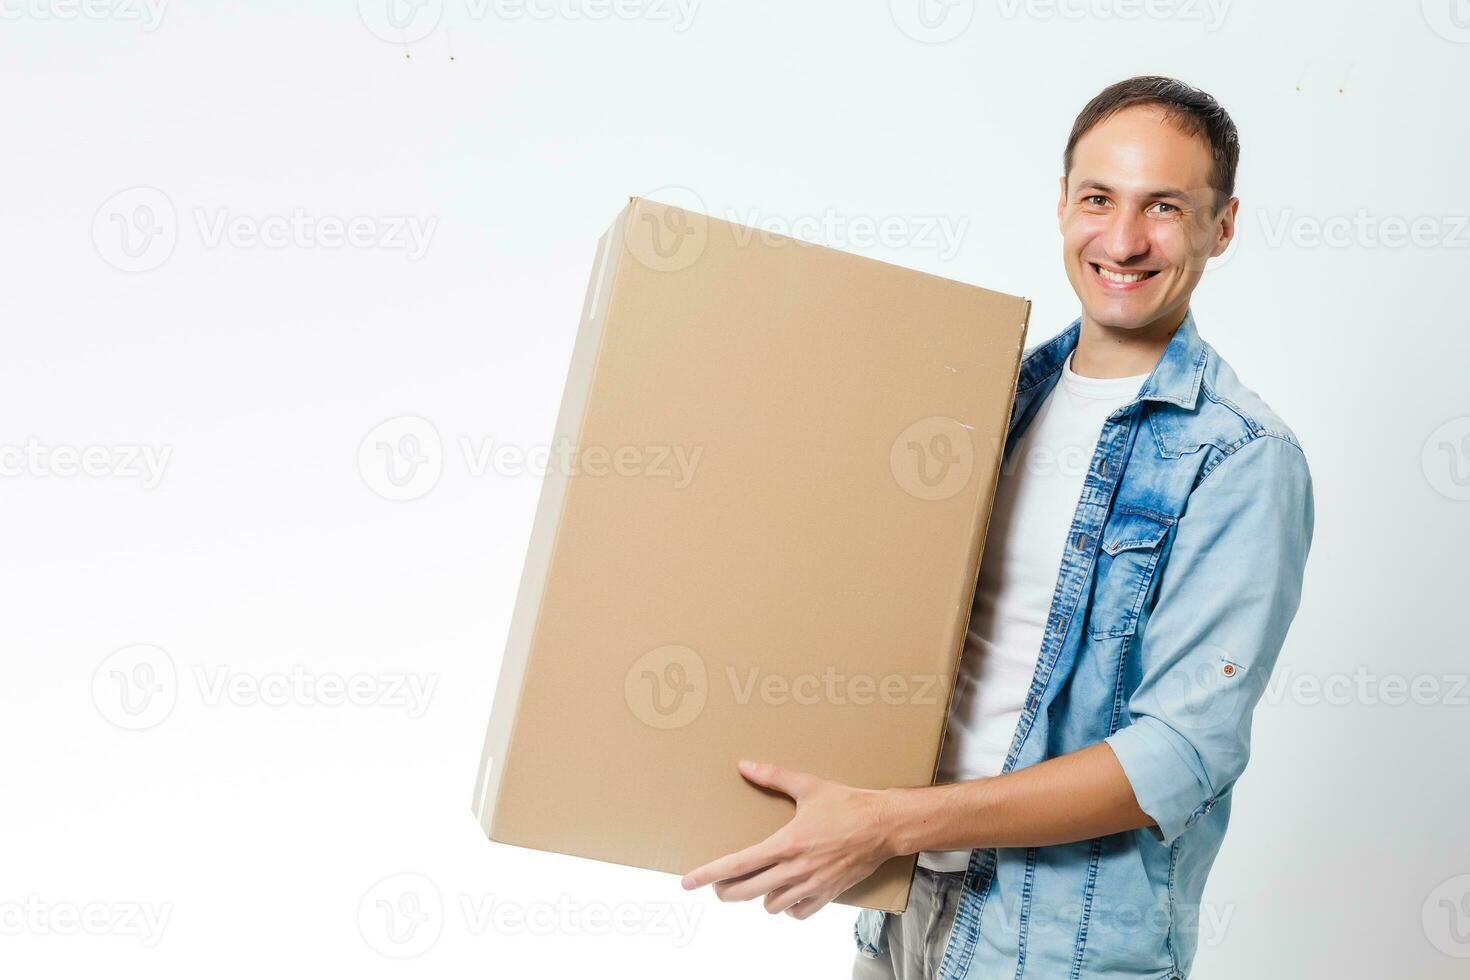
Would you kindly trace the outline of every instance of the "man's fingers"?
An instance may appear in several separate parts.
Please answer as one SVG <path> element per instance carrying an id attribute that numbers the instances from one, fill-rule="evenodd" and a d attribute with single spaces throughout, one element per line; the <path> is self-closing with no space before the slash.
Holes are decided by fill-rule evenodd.
<path id="1" fill-rule="evenodd" d="M 786 910 L 786 914 L 801 921 L 808 918 L 827 904 L 823 899 L 816 897 L 809 897 Z"/>
<path id="2" fill-rule="evenodd" d="M 772 914 L 788 913 L 802 901 L 808 894 L 809 882 L 804 879 L 792 883 L 786 886 L 772 890 L 765 900 L 764 905 L 766 911 Z"/>
<path id="3" fill-rule="evenodd" d="M 774 864 L 777 859 L 771 837 L 766 840 L 743 850 L 717 859 L 685 875 L 680 883 L 687 890 L 695 889 L 712 882 L 748 875 Z"/>
<path id="4" fill-rule="evenodd" d="M 788 865 L 783 863 L 763 870 L 756 874 L 733 881 L 723 881 L 715 884 L 714 891 L 722 902 L 746 901 L 799 884 L 796 879 L 805 877 Z"/>

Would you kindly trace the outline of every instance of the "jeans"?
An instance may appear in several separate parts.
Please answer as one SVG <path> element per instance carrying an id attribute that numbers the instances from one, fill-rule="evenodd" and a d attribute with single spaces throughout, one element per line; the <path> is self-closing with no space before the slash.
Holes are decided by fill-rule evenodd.
<path id="1" fill-rule="evenodd" d="M 890 913 L 885 915 L 880 952 L 876 958 L 857 952 L 851 980 L 930 980 L 937 975 L 953 923 L 965 872 L 938 872 L 919 866 L 915 872 L 907 911 L 900 915 Z"/>

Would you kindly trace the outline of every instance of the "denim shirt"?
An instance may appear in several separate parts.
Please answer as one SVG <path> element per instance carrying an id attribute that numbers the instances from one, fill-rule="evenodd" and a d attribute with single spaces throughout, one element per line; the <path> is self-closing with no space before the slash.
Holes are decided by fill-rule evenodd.
<path id="1" fill-rule="evenodd" d="M 1187 976 L 1201 936 L 1218 934 L 1225 911 L 1200 899 L 1227 826 L 1233 789 L 1248 760 L 1252 718 L 1298 605 L 1314 519 L 1311 479 L 1302 449 L 1293 433 L 1199 336 L 1190 310 L 1137 395 L 1106 419 L 1075 510 L 1033 678 L 1004 766 L 1005 773 L 1106 741 L 1118 758 L 1140 805 L 1157 826 L 1055 846 L 972 850 L 939 978 L 1175 978 Z M 1006 445 L 1006 460 L 1060 374 L 1079 336 L 1080 320 L 1023 357 Z M 884 912 L 863 910 L 854 928 L 858 950 L 869 957 L 882 951 Z"/>

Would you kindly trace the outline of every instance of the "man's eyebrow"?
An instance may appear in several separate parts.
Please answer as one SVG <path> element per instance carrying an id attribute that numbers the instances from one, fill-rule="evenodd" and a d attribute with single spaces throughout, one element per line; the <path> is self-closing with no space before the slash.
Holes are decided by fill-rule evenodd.
<path id="1" fill-rule="evenodd" d="M 1190 194 L 1181 188 L 1166 187 L 1149 191 L 1144 195 L 1150 199 L 1161 198 L 1170 198 L 1184 200 L 1189 200 Z M 1106 194 L 1114 194 L 1114 189 L 1110 186 L 1093 179 L 1085 179 L 1078 184 L 1078 191 L 1094 190 Z"/>

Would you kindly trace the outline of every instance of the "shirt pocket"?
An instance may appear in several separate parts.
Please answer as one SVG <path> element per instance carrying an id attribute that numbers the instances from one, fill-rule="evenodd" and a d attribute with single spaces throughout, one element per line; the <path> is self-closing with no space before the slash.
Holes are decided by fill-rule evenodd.
<path id="1" fill-rule="evenodd" d="M 1130 636 L 1136 628 L 1140 612 L 1152 581 L 1169 533 L 1177 519 L 1150 510 L 1118 505 L 1104 527 L 1099 544 L 1089 628 L 1093 638 Z"/>

